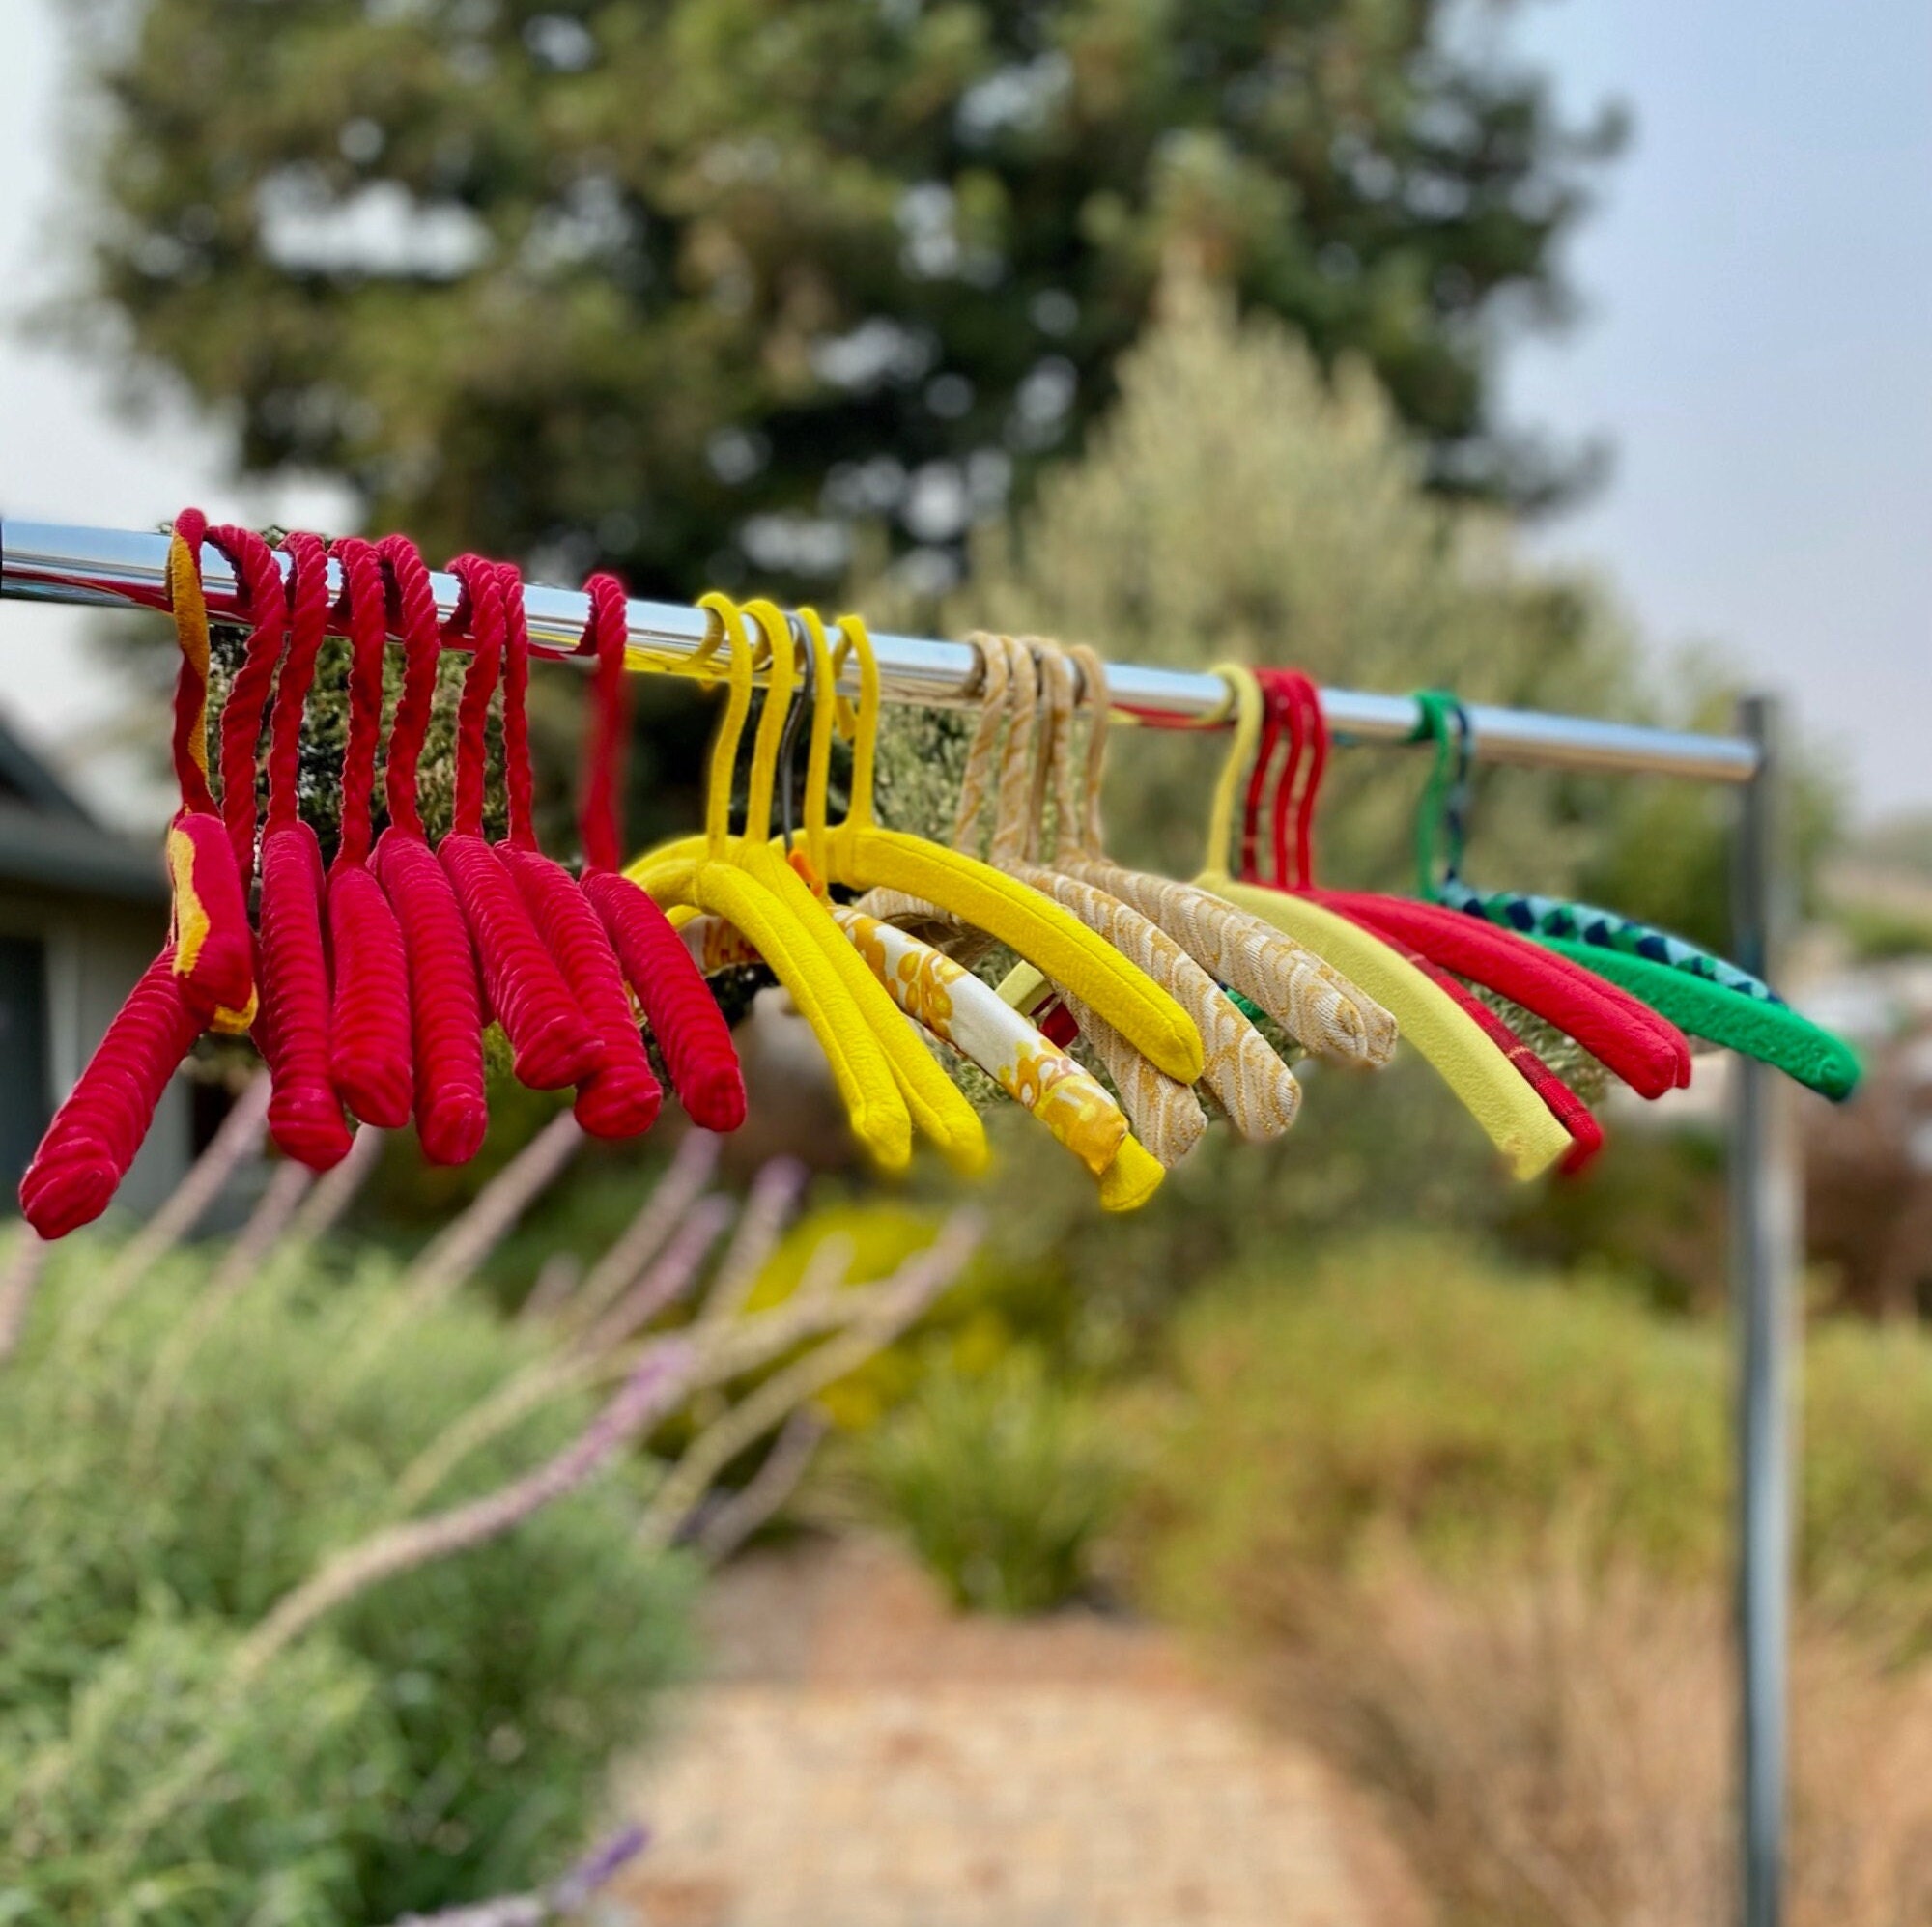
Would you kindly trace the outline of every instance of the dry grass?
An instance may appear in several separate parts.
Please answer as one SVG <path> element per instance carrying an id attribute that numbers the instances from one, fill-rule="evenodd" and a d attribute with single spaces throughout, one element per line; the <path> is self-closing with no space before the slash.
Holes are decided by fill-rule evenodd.
<path id="1" fill-rule="evenodd" d="M 1723 1602 L 1622 1568 L 1589 1576 L 1578 1562 L 1563 1558 L 1499 1582 L 1445 1581 L 1407 1558 L 1388 1558 L 1353 1583 L 1297 1602 L 1302 1637 L 1270 1661 L 1284 1702 L 1382 1802 L 1447 1921 L 1497 1927 L 1702 1927 L 1731 1915 L 1733 1700 Z M 1797 1646 L 1792 1927 L 1898 1927 L 1932 1919 L 1932 1672 L 1886 1673 L 1861 1646 L 1808 1629 Z"/>

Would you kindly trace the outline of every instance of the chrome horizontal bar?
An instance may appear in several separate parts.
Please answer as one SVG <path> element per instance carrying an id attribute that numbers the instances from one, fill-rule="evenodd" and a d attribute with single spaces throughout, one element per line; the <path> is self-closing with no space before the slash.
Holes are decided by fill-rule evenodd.
<path id="1" fill-rule="evenodd" d="M 1747 782 L 1756 767 L 1756 749 L 1743 738 L 1681 732 L 1522 710 L 1470 705 L 1477 752 L 1494 762 L 1608 773 L 1654 773 L 1733 783 Z M 0 596 L 33 601 L 166 609 L 164 534 L 11 520 L 0 524 Z M 1125 715 L 1155 725 L 1213 727 L 1225 721 L 1228 688 L 1211 674 L 1111 663 L 1107 670 L 1113 705 Z M 978 675 L 978 654 L 966 643 L 878 634 L 873 635 L 887 699 L 936 707 L 968 702 Z M 1327 688 L 1321 693 L 1324 715 L 1337 737 L 1363 742 L 1410 741 L 1421 720 L 1417 703 L 1407 696 Z M 707 637 L 708 616 L 687 606 L 632 599 L 628 604 L 630 643 L 668 669 L 696 655 Z M 579 654 L 588 601 L 580 593 L 532 584 L 525 592 L 532 650 L 556 659 Z M 227 560 L 211 548 L 204 553 L 204 581 L 211 614 L 230 617 L 240 612 L 235 579 Z M 432 575 L 440 615 L 448 616 L 456 607 L 459 587 L 453 576 Z"/>

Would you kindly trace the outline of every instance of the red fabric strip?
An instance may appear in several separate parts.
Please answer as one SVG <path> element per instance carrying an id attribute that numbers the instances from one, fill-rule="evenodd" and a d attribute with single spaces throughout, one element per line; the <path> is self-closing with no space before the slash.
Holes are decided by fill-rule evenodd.
<path id="1" fill-rule="evenodd" d="M 166 1085 L 203 1031 L 203 1023 L 185 999 L 170 949 L 164 949 L 143 973 L 48 1127 L 19 1186 L 19 1201 L 26 1220 L 43 1239 L 56 1239 L 99 1217 L 108 1204 L 146 1136 Z"/>

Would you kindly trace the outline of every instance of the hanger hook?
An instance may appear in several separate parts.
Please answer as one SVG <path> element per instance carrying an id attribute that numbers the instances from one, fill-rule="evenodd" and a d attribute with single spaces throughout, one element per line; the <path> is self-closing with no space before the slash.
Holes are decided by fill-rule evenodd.
<path id="1" fill-rule="evenodd" d="M 787 714 L 779 755 L 778 778 L 782 847 L 788 858 L 791 854 L 796 827 L 795 753 L 798 740 L 807 710 L 815 707 L 816 680 L 816 662 L 811 640 L 800 616 L 794 611 L 785 617 L 795 648 L 800 656 L 800 694 Z"/>
<path id="2" fill-rule="evenodd" d="M 1436 749 L 1429 780 L 1418 808 L 1415 841 L 1419 892 L 1428 898 L 1436 894 L 1443 883 L 1459 877 L 1472 795 L 1473 725 L 1467 709 L 1452 690 L 1435 689 L 1416 692 L 1415 698 L 1422 715 L 1410 740 L 1432 740 Z M 1443 845 L 1443 870 L 1439 881 L 1436 874 L 1438 832 Z"/>

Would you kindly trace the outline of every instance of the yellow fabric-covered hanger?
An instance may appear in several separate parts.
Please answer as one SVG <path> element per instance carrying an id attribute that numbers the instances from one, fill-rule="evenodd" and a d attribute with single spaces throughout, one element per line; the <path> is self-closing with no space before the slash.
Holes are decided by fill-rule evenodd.
<path id="1" fill-rule="evenodd" d="M 986 985 L 938 949 L 851 906 L 833 906 L 833 917 L 901 1010 L 977 1064 L 1088 1166 L 1098 1181 L 1101 1204 L 1110 1212 L 1138 1208 L 1158 1188 L 1165 1169 L 1131 1134 L 1126 1117 L 1105 1089 Z M 830 861 L 827 845 L 831 743 L 835 719 L 842 706 L 836 694 L 837 667 L 823 623 L 809 608 L 799 615 L 813 664 L 813 696 L 802 815 L 805 868 L 815 877 Z M 706 971 L 747 959 L 742 938 L 711 918 L 685 924 L 685 935 Z"/>
<path id="2" fill-rule="evenodd" d="M 1138 1207 L 1157 1189 L 1165 1167 L 1127 1130 L 1127 1119 L 1103 1087 L 986 985 L 944 952 L 851 905 L 834 909 L 840 926 L 902 1009 L 973 1061 L 1087 1164 L 1099 1182 L 1102 1206 L 1115 1212 Z M 800 613 L 814 663 L 814 694 L 803 807 L 806 862 L 815 875 L 830 862 L 827 817 L 833 722 L 840 706 L 836 695 L 837 666 L 822 621 L 809 608 Z"/>
<path id="3" fill-rule="evenodd" d="M 857 659 L 861 694 L 850 722 L 854 744 L 850 805 L 844 821 L 820 836 L 812 859 L 819 882 L 861 891 L 890 889 L 938 905 L 947 915 L 1013 949 L 1082 999 L 1166 1074 L 1190 1082 L 1201 1074 L 1205 1053 L 1199 1030 L 1172 997 L 1060 905 L 1038 892 L 968 856 L 875 822 L 872 779 L 880 699 L 878 668 L 863 620 L 854 614 L 837 620 L 840 641 L 834 660 Z M 696 838 L 660 851 L 649 871 L 675 888 L 680 865 L 695 860 Z M 657 893 L 642 868 L 632 874 Z"/>
<path id="4" fill-rule="evenodd" d="M 1571 1147 L 1568 1135 L 1529 1085 L 1477 1026 L 1435 983 L 1381 940 L 1303 896 L 1234 881 L 1226 869 L 1236 780 L 1257 751 L 1262 695 L 1253 674 L 1240 665 L 1217 666 L 1235 694 L 1235 739 L 1215 788 L 1208 820 L 1208 866 L 1196 880 L 1202 887 L 1272 922 L 1359 983 L 1394 1015 L 1405 1036 L 1423 1055 L 1506 1157 L 1518 1178 L 1532 1178 L 1561 1159 Z"/>
<path id="5" fill-rule="evenodd" d="M 773 868 L 767 838 L 772 783 L 795 666 L 788 632 L 773 654 L 772 688 L 753 751 L 749 813 L 755 838 L 730 835 L 729 810 L 735 758 L 751 704 L 753 652 L 741 610 L 729 598 L 715 594 L 700 599 L 728 646 L 728 695 L 711 756 L 704 834 L 641 857 L 626 870 L 663 905 L 714 914 L 739 930 L 775 972 L 822 1045 L 856 1138 L 882 1168 L 900 1169 L 910 1162 L 913 1118 L 893 1058 L 904 1038 L 904 1022 L 868 974 L 839 938 L 838 955 L 829 953 L 818 932 L 831 925 L 824 907 L 781 858 Z M 946 1142 L 957 1153 L 963 1140 L 968 1162 L 975 1135 L 983 1160 L 983 1130 L 958 1092 L 940 1076 L 970 1120 L 970 1130 L 951 1119 Z M 874 1003 L 869 1011 L 853 987 L 856 980 Z M 876 1021 L 882 1003 L 891 1027 Z"/>
<path id="6" fill-rule="evenodd" d="M 1080 998 L 1167 1075 L 1190 1082 L 1201 1075 L 1206 1054 L 1195 1022 L 1169 993 L 1060 904 L 1038 891 L 970 855 L 878 826 L 873 815 L 872 772 L 879 702 L 879 673 L 862 619 L 847 615 L 838 620 L 842 650 L 857 656 L 862 689 L 853 729 L 852 799 L 845 821 L 826 835 L 823 847 L 828 878 L 857 890 L 889 889 L 933 903 L 950 916 L 1004 944 Z"/>
<path id="7" fill-rule="evenodd" d="M 995 769 L 994 822 L 987 854 L 998 869 L 1022 871 L 1036 838 L 1042 794 L 1036 795 L 1032 683 L 1024 714 L 1008 727 L 1011 683 L 1008 641 L 980 634 L 972 638 L 980 660 L 980 718 L 967 753 L 952 834 L 954 845 L 972 855 Z M 999 994 L 1015 1008 L 1030 1007 L 1055 989 L 1090 1051 L 1111 1078 L 1141 1140 L 1163 1168 L 1183 1161 L 1205 1133 L 1208 1119 L 1189 1081 L 1171 1076 L 1140 1052 L 1068 985 L 1055 985 L 1032 964 L 1021 960 L 1003 983 Z M 877 889 L 860 899 L 860 908 L 891 923 L 932 931 L 933 941 L 956 958 L 972 961 L 995 948 L 993 941 L 921 896 Z M 1037 993 L 1024 1003 L 1010 993 L 1013 982 L 1023 978 Z"/>

